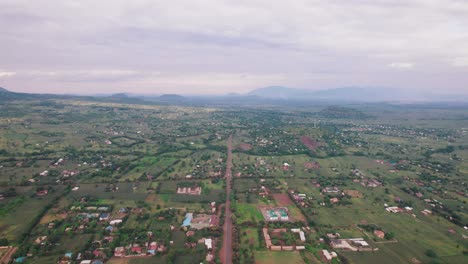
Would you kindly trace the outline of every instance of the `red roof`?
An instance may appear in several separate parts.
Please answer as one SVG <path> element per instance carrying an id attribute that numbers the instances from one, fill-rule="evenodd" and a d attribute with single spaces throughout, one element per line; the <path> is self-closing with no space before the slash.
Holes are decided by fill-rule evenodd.
<path id="1" fill-rule="evenodd" d="M 138 246 L 136 247 L 132 247 L 131 250 L 132 252 L 141 253 L 142 252 L 142 248 Z"/>

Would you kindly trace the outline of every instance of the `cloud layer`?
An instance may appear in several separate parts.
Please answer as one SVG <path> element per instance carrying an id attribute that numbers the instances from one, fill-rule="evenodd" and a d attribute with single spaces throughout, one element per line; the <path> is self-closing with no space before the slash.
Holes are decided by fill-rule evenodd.
<path id="1" fill-rule="evenodd" d="M 433 91 L 438 90 L 468 93 L 468 2 L 463 0 L 335 0 L 319 1 L 313 0 L 279 1 L 255 0 L 225 1 L 221 0 L 173 1 L 138 0 L 134 1 L 50 1 L 2 0 L 0 4 L 0 59 L 0 85 L 17 91 L 38 92 L 64 92 L 84 93 L 129 91 L 143 93 L 210 93 L 243 92 L 258 87 L 277 84 L 314 89 L 349 85 L 386 86 Z"/>

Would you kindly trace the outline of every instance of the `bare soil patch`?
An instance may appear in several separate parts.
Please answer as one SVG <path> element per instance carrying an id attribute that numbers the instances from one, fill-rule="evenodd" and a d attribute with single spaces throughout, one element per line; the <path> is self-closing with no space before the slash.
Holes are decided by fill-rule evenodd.
<path id="1" fill-rule="evenodd" d="M 318 169 L 320 168 L 320 164 L 317 162 L 306 162 L 305 164 L 304 162 L 304 167 L 307 169 Z"/>
<path id="2" fill-rule="evenodd" d="M 312 151 L 315 151 L 315 149 L 322 145 L 318 142 L 312 138 L 307 136 L 300 136 L 302 137 L 300 139 L 302 143 Z"/>
<path id="3" fill-rule="evenodd" d="M 363 197 L 362 193 L 356 190 L 344 190 L 343 192 L 347 195 L 351 196 L 353 198 L 361 198 Z"/>
<path id="4" fill-rule="evenodd" d="M 242 143 L 238 145 L 238 148 L 244 151 L 248 151 L 252 149 L 254 147 L 250 144 L 246 143 Z"/>
<path id="5" fill-rule="evenodd" d="M 294 204 L 288 195 L 289 194 L 276 193 L 272 195 L 273 197 L 277 202 L 279 206 L 284 207 Z"/>

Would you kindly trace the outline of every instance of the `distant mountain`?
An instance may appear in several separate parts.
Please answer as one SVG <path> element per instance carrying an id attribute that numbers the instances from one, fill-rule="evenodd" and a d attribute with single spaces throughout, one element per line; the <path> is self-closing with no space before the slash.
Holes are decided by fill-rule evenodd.
<path id="1" fill-rule="evenodd" d="M 270 87 L 259 88 L 252 91 L 247 94 L 251 96 L 256 96 L 264 98 L 275 99 L 283 99 L 287 100 L 292 99 L 300 99 L 305 97 L 310 98 L 313 94 L 315 92 L 303 89 L 292 88 L 280 86 L 268 86 Z"/>
<path id="2" fill-rule="evenodd" d="M 291 88 L 279 86 L 272 86 L 261 88 L 251 91 L 248 95 L 255 95 L 264 98 L 275 99 L 308 101 L 312 100 L 321 101 L 336 101 L 359 102 L 369 102 L 384 101 L 388 102 L 392 101 L 411 100 L 419 100 L 428 99 L 427 97 L 412 91 L 408 91 L 400 89 L 376 87 L 346 87 L 324 90 L 315 91 L 304 89 Z"/>
<path id="3" fill-rule="evenodd" d="M 5 93 L 10 93 L 10 91 L 2 87 L 0 87 L 0 92 Z"/>
<path id="4" fill-rule="evenodd" d="M 130 97 L 125 93 L 116 93 L 118 94 L 113 94 L 109 97 L 114 98 L 121 98 L 125 99 Z"/>
<path id="5" fill-rule="evenodd" d="M 156 98 L 159 100 L 157 101 L 170 102 L 182 102 L 187 101 L 187 98 L 183 96 L 175 94 L 164 94 Z"/>

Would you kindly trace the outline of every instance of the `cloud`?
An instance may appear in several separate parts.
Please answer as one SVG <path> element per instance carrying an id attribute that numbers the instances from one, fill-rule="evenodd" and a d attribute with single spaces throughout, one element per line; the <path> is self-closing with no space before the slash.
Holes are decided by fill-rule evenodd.
<path id="1" fill-rule="evenodd" d="M 0 33 L 2 40 L 0 47 L 1 66 L 19 74 L 10 77 L 5 85 L 29 87 L 28 79 L 20 77 L 33 71 L 42 72 L 34 77 L 38 87 L 53 87 L 66 84 L 78 90 L 89 86 L 102 87 L 107 83 L 116 88 L 120 82 L 132 87 L 152 87 L 156 72 L 164 73 L 159 78 L 166 76 L 184 76 L 179 88 L 196 92 L 205 92 L 200 82 L 210 87 L 225 85 L 234 91 L 247 87 L 268 85 L 278 79 L 269 79 L 264 76 L 280 76 L 283 85 L 317 88 L 328 88 L 337 85 L 385 85 L 390 82 L 396 86 L 409 87 L 409 80 L 429 89 L 436 89 L 436 85 L 449 81 L 439 72 L 450 74 L 450 82 L 445 85 L 461 91 L 468 78 L 453 66 L 463 67 L 468 56 L 468 2 L 459 0 L 383 0 L 379 1 L 359 0 L 299 0 L 288 2 L 261 0 L 239 1 L 215 0 L 183 1 L 144 0 L 134 1 L 112 0 L 52 1 L 0 0 Z M 240 76 L 244 74 L 252 78 L 241 81 L 227 76 Z M 167 80 L 171 87 L 177 87 L 176 80 Z M 388 71 L 389 67 L 402 71 Z M 417 71 L 408 71 L 417 65 Z"/>
<path id="2" fill-rule="evenodd" d="M 452 65 L 456 67 L 467 67 L 468 65 L 468 57 L 458 57 L 454 59 Z"/>
<path id="3" fill-rule="evenodd" d="M 390 66 L 388 67 L 399 69 L 410 69 L 414 67 L 414 64 L 413 63 L 405 62 L 394 62 L 387 65 Z"/>
<path id="4" fill-rule="evenodd" d="M 15 75 L 17 73 L 15 72 L 6 72 L 6 71 L 4 72 L 0 71 L 0 78 L 6 77 L 10 77 Z"/>

